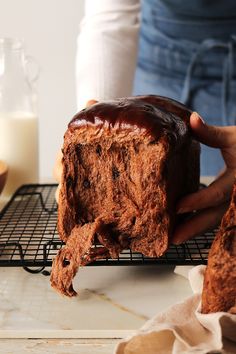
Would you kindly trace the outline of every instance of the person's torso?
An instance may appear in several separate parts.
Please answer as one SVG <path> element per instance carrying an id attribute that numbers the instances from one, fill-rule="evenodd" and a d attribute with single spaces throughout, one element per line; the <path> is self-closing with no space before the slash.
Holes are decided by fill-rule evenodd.
<path id="1" fill-rule="evenodd" d="M 149 29 L 158 30 L 170 37 L 187 39 L 198 42 L 203 40 L 206 38 L 214 38 L 226 40 L 234 33 L 236 33 L 236 0 L 142 0 L 142 25 L 148 25 Z"/>

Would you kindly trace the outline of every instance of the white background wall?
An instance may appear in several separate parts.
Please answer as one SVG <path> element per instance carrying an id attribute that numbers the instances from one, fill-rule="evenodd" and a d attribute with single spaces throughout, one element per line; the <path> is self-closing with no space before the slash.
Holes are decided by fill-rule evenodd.
<path id="1" fill-rule="evenodd" d="M 40 77 L 38 82 L 39 116 L 40 160 L 40 174 L 41 178 L 52 176 L 52 170 L 56 153 L 62 143 L 62 139 L 68 123 L 76 111 L 75 86 L 75 64 L 76 42 L 79 29 L 79 24 L 83 14 L 84 0 L 0 0 L 0 37 L 17 37 L 25 39 L 27 53 L 35 58 L 39 64 L 41 69 Z"/>

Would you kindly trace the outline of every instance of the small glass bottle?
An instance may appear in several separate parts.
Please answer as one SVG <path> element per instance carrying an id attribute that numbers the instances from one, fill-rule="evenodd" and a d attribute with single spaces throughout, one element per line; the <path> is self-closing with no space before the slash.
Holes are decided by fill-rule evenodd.
<path id="1" fill-rule="evenodd" d="M 36 95 L 33 88 L 33 83 L 38 77 L 38 70 L 30 80 L 29 75 L 29 68 L 28 64 L 33 58 L 25 56 L 22 40 L 7 38 L 0 38 L 0 159 L 7 163 L 9 170 L 6 185 L 3 191 L 3 197 L 9 197 L 17 188 L 23 184 L 38 182 L 38 123 L 36 111 Z"/>

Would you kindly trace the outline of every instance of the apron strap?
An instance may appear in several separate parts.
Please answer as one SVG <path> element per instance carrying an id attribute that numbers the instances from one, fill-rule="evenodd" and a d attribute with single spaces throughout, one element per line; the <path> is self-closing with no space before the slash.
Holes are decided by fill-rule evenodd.
<path id="1" fill-rule="evenodd" d="M 227 55 L 223 63 L 222 78 L 222 93 L 221 97 L 222 113 L 222 117 L 224 125 L 228 125 L 230 124 L 229 120 L 227 116 L 227 103 L 229 95 L 231 81 L 233 77 L 233 70 L 234 72 L 233 63 L 234 46 L 236 43 L 236 36 L 232 35 L 230 41 L 225 43 L 225 42 L 214 39 L 207 39 L 202 42 L 197 50 L 193 55 L 188 66 L 184 82 L 181 98 L 182 103 L 187 105 L 190 98 L 192 89 L 191 86 L 191 81 L 194 70 L 196 66 L 201 60 L 203 56 L 206 52 L 215 48 L 223 48 L 227 50 Z"/>

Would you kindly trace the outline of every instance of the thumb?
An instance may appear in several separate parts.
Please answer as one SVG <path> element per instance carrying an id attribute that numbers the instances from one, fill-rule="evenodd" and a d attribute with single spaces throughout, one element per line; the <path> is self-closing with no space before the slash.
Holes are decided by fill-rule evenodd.
<path id="1" fill-rule="evenodd" d="M 194 135 L 200 142 L 211 147 L 223 149 L 229 147 L 233 144 L 235 144 L 235 133 L 230 126 L 224 127 L 215 126 L 207 125 L 198 114 L 199 113 L 193 112 L 190 117 L 190 125 Z"/>
<path id="2" fill-rule="evenodd" d="M 94 104 L 98 103 L 98 101 L 93 99 L 92 99 L 88 101 L 87 100 L 86 107 L 89 107 Z"/>

